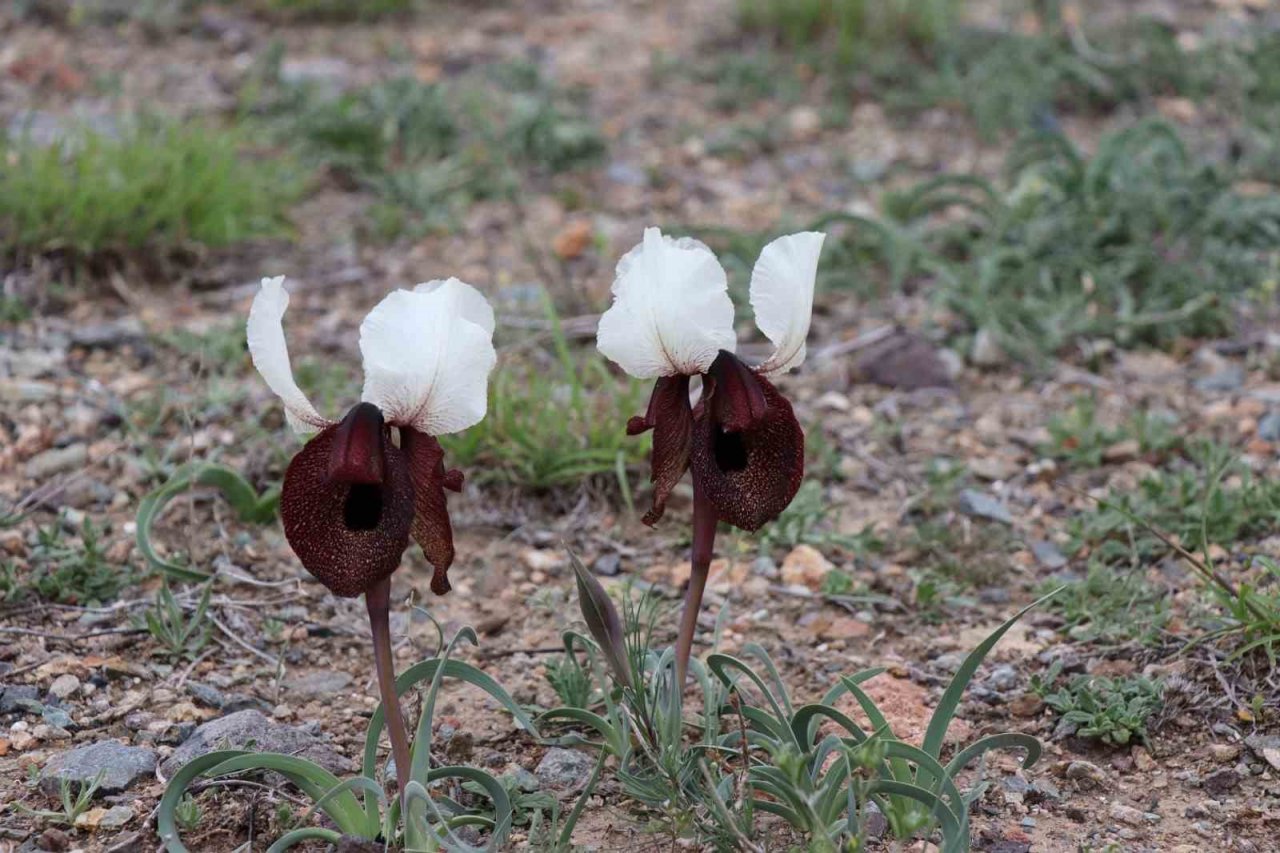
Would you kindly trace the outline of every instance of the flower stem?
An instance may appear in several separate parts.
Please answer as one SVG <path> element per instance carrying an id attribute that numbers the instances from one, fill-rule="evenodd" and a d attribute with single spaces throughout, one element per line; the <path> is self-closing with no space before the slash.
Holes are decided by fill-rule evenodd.
<path id="1" fill-rule="evenodd" d="M 395 687 L 395 674 L 389 625 L 390 593 L 390 577 L 376 583 L 366 591 L 366 604 L 369 616 L 377 679 L 385 713 L 386 727 L 390 738 L 396 771 L 397 785 L 401 798 L 401 813 L 406 814 L 403 794 L 410 770 L 411 760 L 409 742 Z"/>
<path id="2" fill-rule="evenodd" d="M 712 558 L 714 541 L 718 521 L 715 508 L 699 488 L 695 479 L 693 506 L 693 530 L 691 554 L 691 575 L 678 631 L 676 651 L 676 667 L 677 683 L 682 690 L 686 679 L 699 612 Z"/>

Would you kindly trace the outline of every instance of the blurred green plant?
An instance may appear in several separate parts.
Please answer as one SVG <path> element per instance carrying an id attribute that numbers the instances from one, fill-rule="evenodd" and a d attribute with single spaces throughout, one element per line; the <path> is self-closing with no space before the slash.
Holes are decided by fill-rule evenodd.
<path id="1" fill-rule="evenodd" d="M 737 0 L 738 21 L 745 30 L 767 35 L 791 49 L 816 48 L 830 52 L 841 64 L 850 64 L 871 50 L 902 46 L 929 47 L 944 38 L 956 25 L 964 0 Z"/>
<path id="2" fill-rule="evenodd" d="M 328 169 L 341 183 L 371 190 L 381 201 L 372 212 L 372 234 L 380 237 L 451 227 L 466 207 L 476 200 L 512 194 L 526 177 L 553 176 L 598 162 L 604 150 L 604 138 L 587 116 L 581 93 L 553 85 L 534 64 L 524 63 L 495 64 L 446 83 L 424 83 L 410 77 L 396 78 L 335 96 L 315 86 L 281 84 L 278 55 L 262 69 L 244 95 L 246 111 L 264 115 L 283 141 L 298 147 L 305 160 Z"/>
<path id="3" fill-rule="evenodd" d="M 344 22 L 361 21 L 411 12 L 418 4 L 418 0 L 248 0 L 252 5 L 267 13 L 291 20 L 300 20 L 330 22 Z"/>
<path id="4" fill-rule="evenodd" d="M 1153 472 L 1138 483 L 1137 488 L 1115 492 L 1072 521 L 1070 529 L 1077 542 L 1092 547 L 1094 556 L 1108 566 L 1148 564 L 1171 551 L 1170 541 L 1188 543 L 1189 548 L 1206 551 L 1213 545 L 1228 547 L 1248 537 L 1272 531 L 1280 520 L 1280 481 L 1255 476 L 1238 459 L 1233 449 L 1209 440 L 1190 443 L 1187 458 L 1181 463 Z"/>
<path id="5" fill-rule="evenodd" d="M 60 825 L 74 827 L 78 819 L 88 811 L 102 783 L 106 770 L 98 772 L 90 782 L 86 783 L 66 778 L 59 779 L 59 799 L 63 810 L 59 811 L 32 809 L 20 803 L 13 804 L 15 810 L 35 818 L 47 824 Z"/>
<path id="6" fill-rule="evenodd" d="M 244 137 L 235 131 L 140 115 L 110 135 L 84 128 L 60 143 L 43 145 L 24 135 L 0 141 L 0 249 L 12 257 L 61 251 L 83 259 L 104 252 L 124 252 L 145 248 L 166 250 L 192 243 L 214 246 L 286 233 L 285 212 L 301 188 L 284 160 L 247 155 Z"/>
<path id="7" fill-rule="evenodd" d="M 537 491 L 580 485 L 593 480 L 616 483 L 625 503 L 631 504 L 630 472 L 647 458 L 648 442 L 629 438 L 621 427 L 618 412 L 641 411 L 645 404 L 645 390 L 641 382 L 616 375 L 601 359 L 577 354 L 570 346 L 549 299 L 544 303 L 551 331 L 549 350 L 527 351 L 519 361 L 506 355 L 491 380 L 489 405 L 485 420 L 460 435 L 441 436 L 441 442 L 453 464 L 471 472 L 478 481 L 506 483 Z"/>
<path id="8" fill-rule="evenodd" d="M 40 600 L 82 605 L 111 601 L 134 577 L 128 566 L 114 565 L 107 560 L 101 541 L 102 529 L 86 517 L 79 527 L 78 536 L 71 539 L 64 528 L 64 517 L 35 530 L 35 542 L 25 562 L 21 563 L 15 558 L 6 558 L 0 565 L 0 600 L 19 601 L 33 595 Z"/>
<path id="9" fill-rule="evenodd" d="M 1063 617 L 1068 634 L 1074 641 L 1111 643 L 1132 642 L 1148 644 L 1155 642 L 1170 619 L 1167 592 L 1146 580 L 1141 573 L 1132 569 L 1108 565 L 1096 559 L 1090 561 L 1084 578 L 1068 581 L 1046 608 Z"/>
<path id="10" fill-rule="evenodd" d="M 1132 442 L 1138 453 L 1164 455 L 1181 447 L 1182 441 L 1176 430 L 1176 415 L 1140 409 L 1132 413 L 1127 421 L 1115 427 L 1109 427 L 1098 421 L 1096 397 L 1081 395 L 1065 413 L 1052 415 L 1047 426 L 1051 441 L 1041 452 L 1083 468 L 1098 468 L 1104 463 L 1109 450 L 1125 442 Z"/>
<path id="11" fill-rule="evenodd" d="M 970 334 L 986 330 L 1010 355 L 1035 365 L 1070 346 L 1107 338 L 1122 346 L 1167 345 L 1181 337 L 1227 333 L 1237 305 L 1270 292 L 1280 278 L 1280 195 L 1244 195 L 1235 188 L 1232 172 L 1192 157 L 1170 124 L 1148 120 L 1105 136 L 1090 159 L 1060 134 L 1034 134 L 1023 139 L 1009 154 L 1004 192 L 986 179 L 968 175 L 944 175 L 882 197 L 883 220 L 829 213 L 808 226 L 829 232 L 819 287 L 853 286 L 862 292 L 916 288 L 932 293 L 935 304 L 960 319 Z M 721 256 L 735 286 L 745 286 L 752 253 L 772 235 L 703 230 L 699 233 L 722 247 Z"/>

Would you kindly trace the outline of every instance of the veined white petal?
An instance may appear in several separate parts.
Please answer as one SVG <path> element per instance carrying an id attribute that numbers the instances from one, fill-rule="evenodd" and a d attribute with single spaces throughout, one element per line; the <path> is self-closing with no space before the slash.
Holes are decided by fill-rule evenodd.
<path id="1" fill-rule="evenodd" d="M 384 298 L 365 318 L 360 328 L 360 346 L 363 357 L 365 376 L 362 399 L 378 406 L 388 421 L 435 436 L 460 431 L 480 421 L 486 413 L 488 376 L 497 361 L 490 331 L 465 316 L 477 306 L 466 293 L 479 293 L 464 285 L 459 288 L 443 286 L 424 293 L 397 289 Z"/>
<path id="2" fill-rule="evenodd" d="M 598 349 L 634 377 L 647 378 L 677 374 L 695 375 L 704 372 L 722 349 L 732 351 L 736 348 L 733 306 L 727 292 L 727 276 L 715 256 L 706 246 L 692 239 L 676 240 L 662 235 L 658 228 L 646 228 L 643 241 L 620 259 L 613 288 L 614 302 L 601 318 L 597 335 Z"/>
<path id="3" fill-rule="evenodd" d="M 455 296 L 461 316 L 479 326 L 491 335 L 495 328 L 494 312 L 488 301 L 479 290 L 455 277 L 442 280 L 438 279 L 418 284 L 414 288 L 414 292 L 423 293 L 451 294 Z"/>
<path id="4" fill-rule="evenodd" d="M 753 269 L 750 285 L 750 301 L 755 313 L 757 326 L 775 344 L 775 353 L 759 368 L 766 373 L 783 372 L 799 366 L 806 358 L 806 339 L 810 326 L 817 266 L 825 234 L 818 232 L 802 232 L 780 237 L 764 247 Z"/>
<path id="5" fill-rule="evenodd" d="M 313 432 L 328 425 L 329 421 L 321 416 L 295 382 L 281 320 L 289 304 L 289 292 L 283 287 L 284 275 L 272 278 L 262 278 L 260 290 L 253 300 L 246 327 L 247 342 L 253 363 L 271 390 L 279 396 L 285 407 L 287 423 L 298 433 Z"/>

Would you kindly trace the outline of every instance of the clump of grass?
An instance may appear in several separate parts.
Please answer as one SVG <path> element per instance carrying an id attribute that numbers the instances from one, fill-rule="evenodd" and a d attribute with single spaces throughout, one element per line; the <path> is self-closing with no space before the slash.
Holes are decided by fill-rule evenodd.
<path id="1" fill-rule="evenodd" d="M 834 213 L 811 224 L 829 231 L 819 287 L 927 288 L 937 302 L 962 320 L 965 334 L 987 330 L 1011 356 L 1032 363 L 1086 341 L 1108 339 L 1122 346 L 1167 345 L 1182 337 L 1224 334 L 1231 328 L 1234 308 L 1268 294 L 1280 276 L 1280 261 L 1275 248 L 1280 226 L 1280 196 L 1245 196 L 1236 189 L 1232 171 L 1194 157 L 1168 123 L 1148 121 L 1103 137 L 1091 159 L 1060 134 L 1035 134 L 1024 139 L 1010 154 L 1003 186 L 970 175 L 946 175 L 882 197 L 883 220 L 875 221 Z M 703 231 L 707 239 L 721 245 L 726 267 L 748 269 L 749 253 L 771 235 Z"/>
<path id="2" fill-rule="evenodd" d="M 747 31 L 765 34 L 791 49 L 817 48 L 830 51 L 842 63 L 849 63 L 859 58 L 865 51 L 890 45 L 929 46 L 943 38 L 955 25 L 963 4 L 962 0 L 739 0 L 737 12 L 740 24 Z"/>
<path id="3" fill-rule="evenodd" d="M 1105 137 L 1090 160 L 1060 135 L 1029 138 L 1011 154 L 1007 192 L 966 179 L 963 186 L 937 180 L 885 201 L 886 210 L 922 238 L 921 262 L 929 266 L 943 302 L 977 329 L 988 328 L 1007 351 L 1031 359 L 1087 338 L 1109 338 L 1122 345 L 1167 344 L 1178 337 L 1219 334 L 1228 330 L 1233 299 L 1243 298 L 1275 275 L 1274 235 L 1280 227 L 1280 198 L 1246 198 L 1234 190 L 1230 173 L 1193 158 L 1171 127 L 1161 122 L 1145 122 Z M 974 213 L 959 226 L 932 221 L 930 213 L 967 205 Z M 968 196 L 955 190 L 978 190 Z"/>
<path id="4" fill-rule="evenodd" d="M 494 374 L 491 384 L 489 410 L 484 420 L 462 434 L 441 438 L 451 463 L 462 468 L 478 481 L 504 483 L 538 491 L 570 486 L 592 479 L 616 482 L 625 500 L 630 500 L 630 471 L 647 457 L 646 443 L 629 439 L 619 426 L 618 411 L 641 411 L 646 403 L 641 383 L 617 377 L 598 359 L 581 360 L 565 350 L 551 363 L 517 363 L 507 359 Z"/>
<path id="5" fill-rule="evenodd" d="M 524 178 L 557 175 L 597 162 L 604 150 L 604 138 L 588 118 L 580 95 L 554 85 L 532 64 L 506 64 L 476 71 L 449 83 L 424 83 L 412 78 L 393 79 L 334 97 L 313 88 L 277 86 L 258 107 L 270 115 L 282 138 L 298 145 L 306 158 L 338 175 L 342 181 L 374 192 L 382 202 L 373 212 L 372 233 L 389 238 L 402 232 L 450 227 L 469 203 L 514 192 Z"/>
<path id="6" fill-rule="evenodd" d="M 290 19 L 338 22 L 368 20 L 391 15 L 402 14 L 412 11 L 417 4 L 417 0 L 360 0 L 356 2 L 349 0 L 252 0 L 253 5 L 265 12 Z"/>
<path id="7" fill-rule="evenodd" d="M 1098 421 L 1096 399 L 1092 396 L 1080 396 L 1064 414 L 1052 416 L 1047 427 L 1051 440 L 1043 450 L 1046 454 L 1084 468 L 1097 468 L 1105 462 L 1109 450 L 1123 443 L 1132 442 L 1140 454 L 1166 454 L 1180 447 L 1182 440 L 1175 430 L 1176 422 L 1172 416 L 1143 409 L 1136 411 L 1124 422 L 1114 427 L 1109 427 Z"/>
<path id="8" fill-rule="evenodd" d="M 1211 545 L 1230 546 L 1245 539 L 1272 531 L 1280 520 L 1280 481 L 1255 477 L 1235 456 L 1231 448 L 1204 440 L 1191 446 L 1188 458 L 1178 465 L 1152 473 L 1139 482 L 1137 488 L 1112 495 L 1073 521 L 1072 532 L 1079 542 L 1091 546 L 1094 557 L 1111 566 L 1145 564 L 1169 552 L 1166 536 L 1192 550 L 1208 550 Z"/>
<path id="9" fill-rule="evenodd" d="M 1251 559 L 1242 571 L 1224 572 L 1216 565 L 1214 545 L 1240 548 L 1251 538 L 1271 532 L 1280 518 L 1280 485 L 1253 477 L 1225 447 L 1207 442 L 1195 446 L 1186 466 L 1156 473 L 1143 480 L 1136 491 L 1110 496 L 1072 522 L 1078 540 L 1094 549 L 1091 560 L 1103 572 L 1116 571 L 1125 564 L 1136 568 L 1150 565 L 1167 556 L 1179 558 L 1199 579 L 1217 611 L 1209 620 L 1209 632 L 1196 641 L 1229 640 L 1235 644 L 1230 656 L 1234 659 L 1256 651 L 1262 653 L 1274 664 L 1280 644 L 1280 572 L 1274 562 L 1262 557 Z"/>
<path id="10" fill-rule="evenodd" d="M 1047 608 L 1061 616 L 1072 639 L 1083 642 L 1118 643 L 1131 642 L 1147 644 L 1155 641 L 1170 618 L 1167 593 L 1145 579 L 1141 573 L 1121 569 L 1096 560 L 1091 560 L 1084 578 L 1068 582 L 1057 596 L 1048 603 Z"/>
<path id="11" fill-rule="evenodd" d="M 43 146 L 28 138 L 0 142 L 0 246 L 10 257 L 61 251 L 79 257 L 147 248 L 166 249 L 193 243 L 215 246 L 286 232 L 285 210 L 300 188 L 282 161 L 246 156 L 243 138 L 234 131 L 181 124 L 172 120 L 144 117 L 128 122 L 117 136 L 82 129 L 60 144 Z"/>
<path id="12" fill-rule="evenodd" d="M 122 588 L 134 579 L 128 568 L 112 564 L 107 560 L 101 541 L 102 530 L 86 518 L 80 528 L 78 537 L 69 537 L 58 521 L 36 531 L 36 541 L 24 565 L 12 558 L 0 563 L 0 600 L 19 601 L 35 595 L 40 600 L 79 605 L 112 601 Z"/>

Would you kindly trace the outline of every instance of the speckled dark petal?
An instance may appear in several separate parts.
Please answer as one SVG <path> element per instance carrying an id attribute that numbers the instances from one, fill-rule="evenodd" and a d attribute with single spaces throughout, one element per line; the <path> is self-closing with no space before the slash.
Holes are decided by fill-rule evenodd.
<path id="1" fill-rule="evenodd" d="M 415 499 L 415 512 L 411 529 L 413 537 L 434 569 L 430 587 L 436 595 L 445 595 L 451 588 L 447 574 L 455 555 L 451 525 L 444 490 L 460 491 L 463 479 L 460 470 L 445 470 L 443 450 L 436 438 L 403 426 L 400 432 L 402 450 L 407 458 L 413 482 Z"/>
<path id="2" fill-rule="evenodd" d="M 654 430 L 651 458 L 651 481 L 654 486 L 652 505 L 643 518 L 645 524 L 653 527 L 663 515 L 667 499 L 688 468 L 693 421 L 689 398 L 690 377 L 682 375 L 658 378 L 653 390 L 646 415 L 642 417 L 633 417 L 627 424 L 628 435 L 636 435 L 650 429 Z"/>
<path id="3" fill-rule="evenodd" d="M 695 413 L 690 463 L 697 491 L 705 495 L 714 506 L 719 520 L 748 531 L 754 531 L 778 516 L 790 503 L 802 482 L 804 465 L 804 435 L 790 404 L 767 379 L 755 373 L 732 370 L 728 383 L 718 383 L 712 376 L 704 386 L 704 396 Z M 720 414 L 728 412 L 734 424 L 744 423 L 744 412 L 760 412 L 741 429 L 731 429 Z M 742 395 L 736 400 L 716 399 L 718 395 Z M 765 403 L 762 412 L 757 401 Z"/>
<path id="4" fill-rule="evenodd" d="M 384 425 L 375 435 L 363 429 L 343 431 L 342 423 L 330 426 L 315 436 L 296 454 L 287 469 L 281 495 L 281 514 L 285 535 L 304 567 L 335 595 L 354 598 L 372 585 L 396 571 L 408 542 L 414 511 L 414 494 L 407 459 L 390 441 Z M 377 466 L 382 476 L 381 482 L 347 482 L 329 476 L 335 460 L 349 453 L 361 478 Z M 357 434 L 358 447 L 334 450 Z M 380 463 L 368 462 L 369 447 L 377 447 Z"/>

